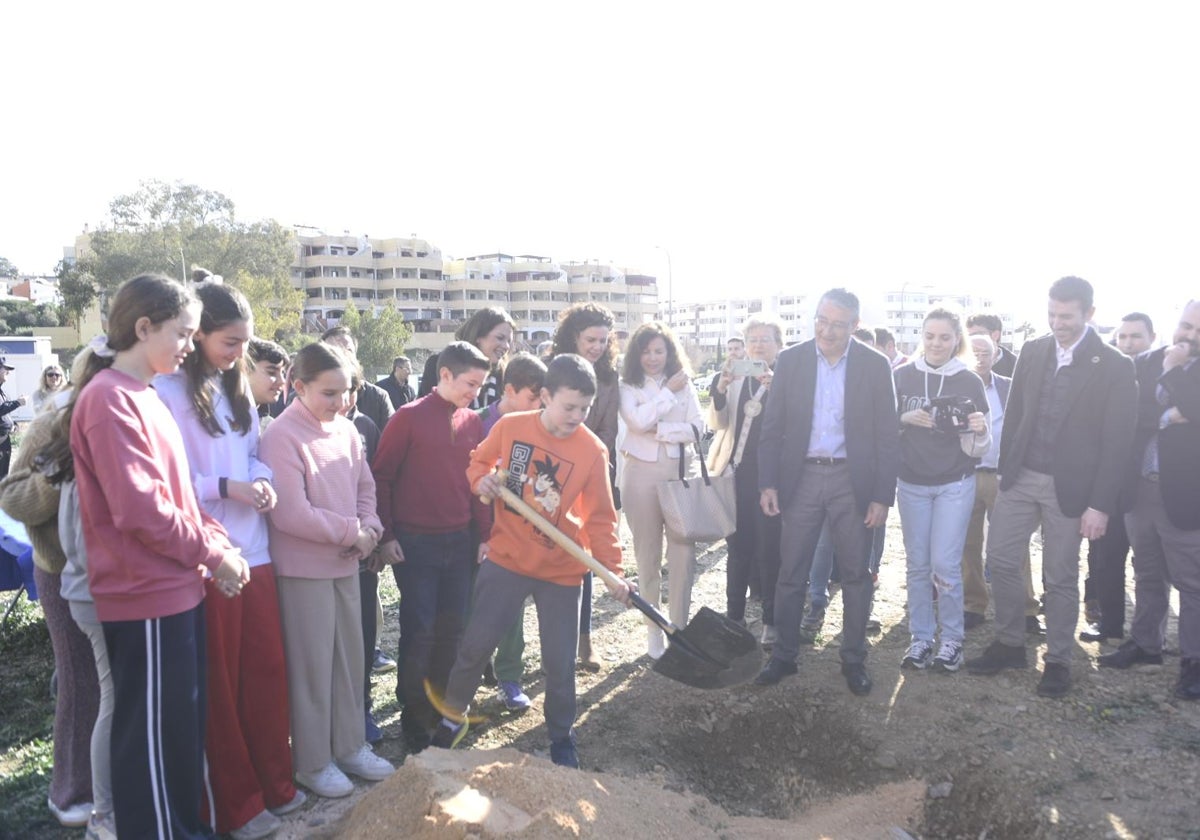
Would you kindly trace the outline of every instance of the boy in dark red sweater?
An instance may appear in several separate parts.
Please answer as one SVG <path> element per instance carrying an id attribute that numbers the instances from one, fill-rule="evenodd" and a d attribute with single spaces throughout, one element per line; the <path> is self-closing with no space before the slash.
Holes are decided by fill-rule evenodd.
<path id="1" fill-rule="evenodd" d="M 434 746 L 453 747 L 466 731 L 465 714 L 479 684 L 485 662 L 530 595 L 537 609 L 543 669 L 546 675 L 545 716 L 551 740 L 551 759 L 558 765 L 579 767 L 573 728 L 576 711 L 574 668 L 578 637 L 581 584 L 586 568 L 518 514 L 498 501 L 488 552 L 476 578 L 477 598 L 444 694 L 446 715 L 434 736 Z M 628 606 L 631 587 L 621 576 L 621 553 L 617 532 L 617 518 L 608 477 L 607 447 L 582 423 L 595 396 L 596 380 L 590 364 L 579 356 L 564 353 L 549 363 L 540 412 L 520 412 L 502 416 L 484 442 L 472 453 L 468 477 L 476 494 L 497 499 L 500 482 L 495 472 L 497 464 L 508 471 L 506 485 L 565 534 L 584 545 L 619 578 L 609 593 Z"/>
<path id="2" fill-rule="evenodd" d="M 438 693 L 443 689 L 461 637 L 471 589 L 471 571 L 485 551 L 491 517 L 489 509 L 473 496 L 465 476 L 470 454 L 483 438 L 481 418 L 469 408 L 486 378 L 491 363 L 476 347 L 467 342 L 453 342 L 439 355 L 439 382 L 434 391 L 396 411 L 384 430 L 372 467 L 377 487 L 378 511 L 385 531 L 379 543 L 383 562 L 390 564 L 401 594 L 399 660 L 403 667 L 396 694 L 403 705 L 402 728 L 410 754 L 426 748 L 436 718 L 423 686 L 427 678 Z"/>

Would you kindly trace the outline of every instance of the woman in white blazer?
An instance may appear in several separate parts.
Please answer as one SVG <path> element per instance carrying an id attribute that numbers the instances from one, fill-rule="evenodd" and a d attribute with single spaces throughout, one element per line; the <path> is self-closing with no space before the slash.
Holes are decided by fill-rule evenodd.
<path id="1" fill-rule="evenodd" d="M 703 435 L 704 424 L 687 361 L 670 329 L 659 321 L 640 325 L 628 342 L 620 387 L 620 415 L 627 429 L 621 444 L 622 465 L 620 487 L 623 510 L 633 535 L 639 586 L 643 598 L 658 607 L 660 600 L 664 532 L 667 542 L 669 618 L 681 627 L 687 624 L 695 563 L 695 545 L 666 530 L 656 488 L 662 482 L 678 478 L 680 444 L 684 444 L 685 474 L 691 474 L 694 444 L 696 430 Z M 665 634 L 647 619 L 649 656 L 657 660 L 665 650 Z"/>

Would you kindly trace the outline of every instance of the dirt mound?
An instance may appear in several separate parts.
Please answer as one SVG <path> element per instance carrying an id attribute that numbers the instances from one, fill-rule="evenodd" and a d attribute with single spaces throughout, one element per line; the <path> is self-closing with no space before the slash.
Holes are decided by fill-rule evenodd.
<path id="1" fill-rule="evenodd" d="M 907 836 L 903 828 L 920 822 L 927 786 L 915 781 L 888 785 L 814 809 L 802 818 L 788 821 L 734 816 L 700 796 L 667 790 L 650 780 L 560 769 L 546 760 L 507 748 L 494 750 L 429 750 L 408 759 L 396 774 L 366 795 L 336 829 L 338 838 L 369 840 L 383 836 L 414 838 L 589 838 L 640 837 L 701 839 L 738 837 L 753 840 L 802 837 L 857 838 L 895 838 Z"/>

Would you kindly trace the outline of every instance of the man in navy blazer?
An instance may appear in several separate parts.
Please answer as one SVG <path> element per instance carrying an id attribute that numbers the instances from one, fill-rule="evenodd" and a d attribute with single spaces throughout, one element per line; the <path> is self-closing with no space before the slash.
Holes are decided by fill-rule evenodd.
<path id="1" fill-rule="evenodd" d="M 1119 515 L 1118 500 L 1136 424 L 1137 387 L 1132 361 L 1106 343 L 1087 325 L 1094 313 L 1092 286 L 1078 277 L 1064 277 L 1052 284 L 1047 307 L 1051 334 L 1024 344 L 1018 360 L 1008 401 L 999 463 L 1000 489 L 993 513 L 987 548 L 996 618 L 996 638 L 980 656 L 967 662 L 968 672 L 992 675 L 1006 668 L 1026 668 L 1024 605 L 1026 593 L 1021 573 L 1021 557 L 1035 528 L 1042 525 L 1047 645 L 1044 670 L 1036 691 L 1042 696 L 1059 697 L 1069 693 L 1071 681 L 1069 668 L 1079 610 L 1079 552 L 1081 540 L 1099 538 L 1106 532 L 1109 515 Z"/>
<path id="2" fill-rule="evenodd" d="M 1134 552 L 1136 606 L 1130 637 L 1117 651 L 1099 658 L 1102 667 L 1127 668 L 1137 663 L 1162 663 L 1163 626 L 1168 606 L 1169 581 L 1180 591 L 1179 636 L 1182 669 L 1174 693 L 1183 700 L 1200 700 L 1200 362 L 1200 301 L 1192 300 L 1184 309 L 1172 346 L 1144 353 L 1136 359 L 1139 388 L 1138 428 L 1127 476 L 1127 497 L 1134 501 L 1125 521 Z"/>
<path id="3" fill-rule="evenodd" d="M 823 524 L 828 521 L 841 576 L 844 613 L 841 657 L 843 674 L 852 693 L 867 694 L 873 686 L 865 668 L 866 638 L 873 584 L 868 565 L 869 528 L 881 526 L 894 502 L 898 469 L 899 424 L 891 368 L 886 357 L 869 346 L 850 339 L 859 322 L 859 298 L 843 289 L 827 291 L 817 304 L 814 339 L 780 352 L 759 440 L 760 505 L 767 516 L 782 516 L 781 565 L 774 601 L 777 638 L 771 658 L 754 682 L 768 686 L 797 671 L 801 619 L 813 557 Z"/>

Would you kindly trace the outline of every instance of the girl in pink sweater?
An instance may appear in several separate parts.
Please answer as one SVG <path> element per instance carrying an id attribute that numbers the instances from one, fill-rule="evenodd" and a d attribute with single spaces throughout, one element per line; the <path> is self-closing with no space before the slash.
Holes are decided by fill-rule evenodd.
<path id="1" fill-rule="evenodd" d="M 111 300 L 107 334 L 92 341 L 92 354 L 60 422 L 68 429 L 72 459 L 48 452 L 46 462 L 59 467 L 54 481 L 76 477 L 91 593 L 105 636 L 115 697 L 111 731 L 114 809 L 120 837 L 211 838 L 211 829 L 200 820 L 200 791 L 202 785 L 206 667 L 204 656 L 204 573 L 212 573 L 219 596 L 233 597 L 249 580 L 249 568 L 218 522 L 202 512 L 194 492 L 179 428 L 149 383 L 155 375 L 173 373 L 193 349 L 193 336 L 200 322 L 200 304 L 191 292 L 165 277 L 145 274 L 125 283 Z"/>
<path id="2" fill-rule="evenodd" d="M 375 755 L 365 740 L 362 684 L 365 665 L 360 617 L 359 560 L 372 555 L 383 529 L 376 511 L 375 483 L 364 456 L 362 442 L 354 424 L 340 413 L 346 405 L 354 361 L 329 344 L 315 343 L 302 348 L 292 360 L 296 398 L 264 432 L 258 455 L 271 470 L 279 502 L 269 515 L 270 551 L 276 572 L 288 678 L 294 762 L 297 780 L 319 796 L 345 797 L 354 790 L 347 773 L 372 781 L 383 779 L 394 770 L 390 763 Z"/>

